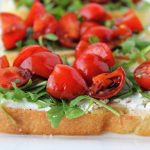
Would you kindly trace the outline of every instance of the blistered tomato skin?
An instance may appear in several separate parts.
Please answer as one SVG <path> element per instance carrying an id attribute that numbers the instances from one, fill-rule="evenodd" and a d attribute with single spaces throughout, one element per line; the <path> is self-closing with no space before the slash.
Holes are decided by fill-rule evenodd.
<path id="1" fill-rule="evenodd" d="M 88 89 L 86 84 L 84 80 L 80 74 L 72 67 L 65 65 L 57 65 L 54 69 L 54 70 L 49 77 L 47 87 L 47 92 L 52 96 L 58 99 L 72 100 L 74 98 L 80 95 L 82 95 L 86 94 L 87 90 Z"/>
<path id="2" fill-rule="evenodd" d="M 134 77 L 136 81 L 140 87 L 146 90 L 150 90 L 150 61 L 147 61 L 143 63 L 136 68 L 134 72 Z"/>
<path id="3" fill-rule="evenodd" d="M 20 40 L 23 40 L 25 38 L 26 34 L 26 27 L 22 19 L 19 17 L 13 14 L 9 13 L 0 13 L 0 19 L 2 23 L 2 39 L 4 46 L 7 50 L 9 50 L 16 47 L 16 42 Z"/>
<path id="4" fill-rule="evenodd" d="M 22 49 L 19 53 L 14 61 L 13 66 L 19 67 L 24 60 L 30 56 L 36 53 L 41 52 L 52 52 L 50 50 L 46 48 L 39 45 L 33 45 L 31 46 L 27 46 Z"/>
<path id="5" fill-rule="evenodd" d="M 4 55 L 0 57 L 0 69 L 3 68 L 9 67 L 9 63 L 7 57 Z"/>
<path id="6" fill-rule="evenodd" d="M 0 69 L 0 87 L 11 89 L 13 88 L 12 83 L 13 82 L 15 82 L 18 87 L 23 85 L 28 82 L 28 81 L 32 76 L 31 72 L 29 70 L 15 67 L 10 67 L 6 68 Z"/>
<path id="7" fill-rule="evenodd" d="M 103 61 L 100 57 L 94 54 L 86 54 L 81 56 L 75 61 L 74 66 L 83 77 L 88 84 L 89 85 L 91 85 L 92 81 L 92 79 L 93 77 L 98 75 L 102 73 L 108 73 L 109 71 L 109 66 L 104 62 Z"/>
<path id="8" fill-rule="evenodd" d="M 47 52 L 40 52 L 35 54 L 34 54 L 23 61 L 20 66 L 21 68 L 28 69 L 34 74 L 38 75 L 45 78 L 48 78 L 51 73 L 56 65 L 58 64 L 62 64 L 62 62 L 61 58 L 57 55 L 53 53 Z"/>
<path id="9" fill-rule="evenodd" d="M 76 46 L 78 39 L 79 41 L 80 35 L 80 27 L 79 22 L 77 18 L 77 15 L 74 13 L 66 13 L 65 15 L 61 17 L 58 23 L 57 32 L 56 32 L 60 42 L 62 45 L 70 48 L 74 48 Z"/>
<path id="10" fill-rule="evenodd" d="M 94 77 L 93 80 L 93 82 L 90 88 L 89 87 L 89 92 L 88 94 L 92 97 L 99 99 L 106 99 L 110 98 L 114 96 L 118 93 L 120 92 L 124 85 L 125 81 L 125 74 L 124 70 L 120 67 L 114 71 L 110 73 L 104 73 Z"/>
<path id="11" fill-rule="evenodd" d="M 94 54 L 98 56 L 106 63 L 111 67 L 115 64 L 115 60 L 113 54 L 111 50 L 106 44 L 101 42 L 102 43 L 98 42 L 100 43 L 95 43 L 88 46 L 86 50 L 83 52 L 83 56 L 85 54 Z"/>
<path id="12" fill-rule="evenodd" d="M 94 3 L 90 3 L 85 5 L 81 8 L 80 13 L 80 15 L 84 20 L 89 21 L 103 21 L 107 19 L 108 17 L 108 15 L 102 6 L 98 4 Z"/>

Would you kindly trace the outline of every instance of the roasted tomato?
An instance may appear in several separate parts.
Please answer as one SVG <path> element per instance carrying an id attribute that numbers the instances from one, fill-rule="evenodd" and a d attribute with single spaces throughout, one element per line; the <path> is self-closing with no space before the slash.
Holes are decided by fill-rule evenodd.
<path id="1" fill-rule="evenodd" d="M 55 66 L 55 65 L 59 64 L 63 63 L 62 62 L 61 58 L 57 55 L 53 53 L 47 52 L 38 52 L 40 53 L 36 53 L 30 56 L 21 63 L 20 67 L 25 69 L 29 69 L 32 73 L 40 76 L 46 78 L 48 78 L 51 73 L 53 70 Z"/>
<path id="2" fill-rule="evenodd" d="M 92 82 L 92 79 L 93 77 L 102 73 L 108 73 L 109 71 L 109 66 L 104 62 L 103 61 L 100 57 L 94 54 L 83 54 L 85 55 L 81 55 L 78 59 L 77 58 L 74 64 L 74 66 L 83 77 L 88 84 L 89 86 Z"/>
<path id="3" fill-rule="evenodd" d="M 33 26 L 34 20 L 39 16 L 40 16 L 46 12 L 44 6 L 39 2 L 38 1 L 34 2 L 34 3 L 25 21 L 26 26 Z"/>
<path id="4" fill-rule="evenodd" d="M 14 61 L 13 66 L 15 66 L 19 67 L 22 62 L 27 58 L 32 55 L 39 52 L 52 52 L 50 50 L 39 45 L 31 45 L 33 46 L 28 46 L 23 48 L 19 53 Z"/>
<path id="5" fill-rule="evenodd" d="M 130 37 L 132 36 L 132 32 L 131 29 L 124 25 L 123 25 L 119 27 L 118 27 L 113 30 L 112 40 L 113 41 L 109 43 L 109 47 L 113 48 L 119 45 Z"/>
<path id="6" fill-rule="evenodd" d="M 79 41 L 80 33 L 80 28 L 79 23 L 77 17 L 78 16 L 74 13 L 68 13 L 66 14 L 62 17 L 60 19 L 58 23 L 57 34 L 59 38 L 60 43 L 64 46 L 71 48 L 75 47 L 75 44 L 76 46 L 78 39 Z"/>
<path id="7" fill-rule="evenodd" d="M 126 14 L 122 15 L 124 16 L 116 20 L 116 25 L 118 26 L 125 25 L 130 28 L 133 32 L 141 32 L 143 30 L 143 26 L 141 22 L 137 16 L 136 15 L 134 11 L 133 10 L 129 10 Z"/>
<path id="8" fill-rule="evenodd" d="M 28 81 L 31 77 L 31 74 L 29 70 L 19 68 L 15 67 L 10 67 L 6 68 L 0 69 L 0 86 L 4 88 L 8 88 L 10 89 L 14 88 L 12 86 L 12 82 L 15 82 L 18 87 L 23 85 L 28 82 Z"/>
<path id="9" fill-rule="evenodd" d="M 88 88 L 87 87 L 86 83 L 80 74 L 72 67 L 65 65 L 57 65 L 54 69 L 54 70 L 49 77 L 47 87 L 47 92 L 54 97 L 59 99 L 63 99 L 70 100 L 80 95 L 82 95 L 86 93 Z"/>
<path id="10" fill-rule="evenodd" d="M 0 57 L 0 68 L 4 68 L 9 67 L 9 63 L 7 57 L 4 55 Z"/>
<path id="11" fill-rule="evenodd" d="M 47 13 L 44 14 L 39 16 L 34 20 L 33 29 L 34 33 L 33 36 L 36 40 L 37 38 L 38 40 L 39 36 L 49 33 L 55 33 L 57 28 L 57 21 L 54 16 Z"/>
<path id="12" fill-rule="evenodd" d="M 88 42 L 81 40 L 78 44 L 75 49 L 75 57 L 78 58 L 88 47 L 90 45 L 89 42 Z"/>
<path id="13" fill-rule="evenodd" d="M 107 13 L 101 5 L 94 3 L 90 3 L 85 5 L 81 8 L 80 12 L 80 16 L 86 21 L 96 21 L 100 22 L 98 21 L 103 21 L 109 18 L 110 18 L 110 14 L 109 16 Z"/>
<path id="14" fill-rule="evenodd" d="M 134 72 L 134 77 L 136 81 L 139 85 L 141 87 L 146 90 L 150 90 L 150 60 L 148 61 L 147 61 L 143 63 L 136 68 Z"/>
<path id="15" fill-rule="evenodd" d="M 99 26 L 99 24 L 95 22 L 91 22 L 85 21 L 86 22 L 82 22 L 80 25 L 80 34 L 81 36 L 89 29 L 93 27 Z"/>
<path id="16" fill-rule="evenodd" d="M 94 54 L 100 57 L 101 59 L 102 57 L 102 60 L 110 66 L 110 67 L 114 65 L 115 64 L 115 60 L 113 56 L 113 54 L 111 50 L 105 43 L 102 43 L 98 42 L 100 43 L 95 43 L 88 46 L 88 47 L 84 52 L 84 54 Z"/>
<path id="17" fill-rule="evenodd" d="M 89 41 L 89 38 L 94 37 L 92 36 L 99 38 L 100 41 L 102 42 L 106 42 L 106 43 L 110 42 L 112 38 L 113 32 L 112 30 L 106 27 L 102 26 L 99 26 L 91 28 L 88 30 L 82 35 L 81 40 L 88 41 Z"/>
<path id="18" fill-rule="evenodd" d="M 119 92 L 120 92 L 123 87 L 123 86 L 125 82 L 125 74 L 123 69 L 122 68 L 118 68 L 118 69 L 111 73 L 104 73 L 97 76 L 93 78 L 93 82 L 92 86 L 89 89 L 89 95 L 92 97 L 99 99 L 105 99 L 110 98 L 114 96 Z"/>
<path id="19" fill-rule="evenodd" d="M 23 39 L 26 35 L 26 28 L 22 19 L 19 17 L 13 14 L 7 13 L 0 13 L 0 19 L 2 23 L 2 40 L 6 49 L 9 50 L 7 49 L 11 49 L 15 47 L 16 47 L 16 42 Z"/>

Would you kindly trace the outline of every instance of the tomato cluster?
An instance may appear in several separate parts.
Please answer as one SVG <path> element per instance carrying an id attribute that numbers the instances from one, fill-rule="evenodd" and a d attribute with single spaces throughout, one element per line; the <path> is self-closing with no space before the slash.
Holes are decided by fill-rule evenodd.
<path id="1" fill-rule="evenodd" d="M 58 20 L 53 15 L 46 11 L 45 7 L 39 1 L 35 1 L 32 6 L 27 17 L 24 22 L 20 17 L 9 13 L 0 13 L 0 19 L 2 23 L 2 38 L 4 45 L 7 50 L 12 49 L 16 46 L 16 42 L 24 39 L 27 35 L 27 28 L 32 28 L 33 32 L 33 38 L 36 40 L 41 36 L 51 33 L 57 35 L 60 44 L 65 47 L 71 48 L 75 48 L 79 41 L 84 41 L 88 43 L 91 38 L 95 38 L 99 41 L 107 43 L 110 48 L 114 48 L 131 36 L 133 32 L 139 32 L 143 30 L 143 26 L 133 10 L 130 10 L 121 17 L 116 19 L 112 18 L 111 13 L 105 10 L 105 9 L 102 5 L 95 3 L 88 3 L 83 6 L 79 11 L 75 13 L 73 12 L 69 12 L 65 14 Z M 114 22 L 111 29 L 103 25 L 106 20 Z"/>

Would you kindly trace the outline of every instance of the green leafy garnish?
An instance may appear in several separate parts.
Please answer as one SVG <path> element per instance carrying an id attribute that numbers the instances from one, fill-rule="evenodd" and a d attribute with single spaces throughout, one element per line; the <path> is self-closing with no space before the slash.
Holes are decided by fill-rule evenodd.
<path id="1" fill-rule="evenodd" d="M 90 38 L 88 39 L 90 44 L 96 43 L 100 41 L 100 39 L 96 36 L 90 36 L 92 37 L 88 37 Z"/>

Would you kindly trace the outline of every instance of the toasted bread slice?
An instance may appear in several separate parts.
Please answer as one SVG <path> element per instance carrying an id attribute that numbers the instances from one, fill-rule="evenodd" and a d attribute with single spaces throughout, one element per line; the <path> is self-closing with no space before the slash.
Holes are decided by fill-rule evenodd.
<path id="1" fill-rule="evenodd" d="M 5 111 L 15 120 L 16 124 L 13 123 L 4 112 L 0 112 L 0 132 L 16 134 L 27 134 L 48 135 L 81 135 L 79 136 L 86 135 L 98 135 L 105 132 L 121 133 L 123 134 L 132 133 L 143 136 L 150 136 L 150 115 L 148 114 L 143 117 L 142 115 L 130 114 L 127 108 L 123 107 L 119 104 L 114 103 L 116 104 L 112 104 L 110 105 L 121 113 L 120 117 L 115 116 L 115 115 L 103 108 L 100 108 L 92 112 L 75 119 L 71 120 L 67 120 L 65 117 L 60 123 L 58 128 L 52 128 L 50 123 L 47 118 L 46 113 L 45 111 L 39 111 L 37 110 L 12 108 L 5 106 L 4 107 Z"/>

